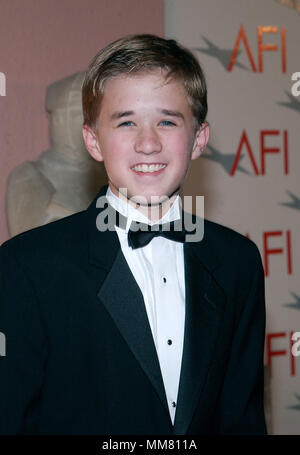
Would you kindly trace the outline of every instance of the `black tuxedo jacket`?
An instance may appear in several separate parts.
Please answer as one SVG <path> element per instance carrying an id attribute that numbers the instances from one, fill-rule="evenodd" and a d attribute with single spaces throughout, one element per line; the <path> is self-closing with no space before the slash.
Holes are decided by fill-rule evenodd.
<path id="1" fill-rule="evenodd" d="M 204 238 L 201 242 L 184 244 L 186 299 L 186 313 L 183 356 L 175 422 L 173 427 L 169 414 L 162 376 L 142 295 L 124 257 L 115 231 L 99 232 L 96 226 L 96 199 L 107 192 L 105 185 L 87 210 L 18 235 L 5 242 L 0 249 L 0 331 L 6 335 L 6 357 L 0 357 L 0 434 L 165 434 L 262 434 L 266 432 L 263 405 L 263 352 L 265 323 L 264 278 L 260 255 L 254 243 L 238 233 L 206 220 Z"/>

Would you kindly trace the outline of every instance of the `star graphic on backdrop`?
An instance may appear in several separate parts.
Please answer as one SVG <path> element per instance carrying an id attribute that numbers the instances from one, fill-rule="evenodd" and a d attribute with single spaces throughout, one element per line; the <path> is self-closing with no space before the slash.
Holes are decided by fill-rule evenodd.
<path id="1" fill-rule="evenodd" d="M 288 108 L 297 111 L 299 114 L 300 112 L 300 101 L 297 100 L 296 97 L 295 97 L 287 91 L 285 91 L 286 94 L 289 99 L 289 101 L 283 102 L 277 102 L 278 105 L 284 106 Z"/>
<path id="2" fill-rule="evenodd" d="M 290 291 L 290 295 L 295 299 L 295 302 L 291 303 L 284 303 L 283 306 L 295 309 L 300 310 L 300 297 L 299 295 L 295 293 Z"/>
<path id="3" fill-rule="evenodd" d="M 280 205 L 285 206 L 298 210 L 300 210 L 300 198 L 299 198 L 294 194 L 289 191 L 287 191 L 287 192 L 291 199 L 291 201 L 287 202 L 280 203 Z"/>
<path id="4" fill-rule="evenodd" d="M 202 35 L 203 40 L 204 40 L 208 47 L 204 48 L 195 48 L 193 49 L 197 51 L 216 58 L 227 71 L 227 67 L 228 68 L 232 53 L 233 53 L 233 49 L 224 49 L 217 46 L 211 41 Z M 247 67 L 242 64 L 240 64 L 236 59 L 235 64 L 236 66 L 243 69 L 248 71 Z M 237 53 L 237 57 L 238 57 L 241 51 L 239 50 Z"/>
<path id="5" fill-rule="evenodd" d="M 288 406 L 288 410 L 289 409 L 299 410 L 300 412 L 300 395 L 296 393 L 294 393 L 295 396 L 298 401 L 298 404 L 296 401 L 296 404 Z"/>
<path id="6" fill-rule="evenodd" d="M 229 175 L 231 171 L 235 156 L 235 154 L 228 154 L 222 153 L 215 148 L 210 145 L 207 146 L 211 153 L 209 154 L 203 153 L 202 157 L 219 163 Z M 245 169 L 238 164 L 237 166 L 237 170 L 249 175 L 250 173 Z M 240 160 L 244 158 L 245 157 L 241 155 Z"/>

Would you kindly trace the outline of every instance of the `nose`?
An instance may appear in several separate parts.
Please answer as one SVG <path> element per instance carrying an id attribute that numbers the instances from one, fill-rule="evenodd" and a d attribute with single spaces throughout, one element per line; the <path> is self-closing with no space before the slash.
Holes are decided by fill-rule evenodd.
<path id="1" fill-rule="evenodd" d="M 158 134 L 153 127 L 143 127 L 138 133 L 136 137 L 135 146 L 135 151 L 138 153 L 150 154 L 154 153 L 158 153 L 162 150 L 162 146 L 160 138 Z"/>

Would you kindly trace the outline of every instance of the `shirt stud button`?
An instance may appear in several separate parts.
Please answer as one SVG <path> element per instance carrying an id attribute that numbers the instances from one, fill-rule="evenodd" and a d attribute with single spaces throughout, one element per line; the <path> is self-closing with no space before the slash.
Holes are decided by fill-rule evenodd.
<path id="1" fill-rule="evenodd" d="M 173 400 L 172 405 L 175 409 L 176 405 L 176 404 Z"/>
<path id="2" fill-rule="evenodd" d="M 172 344 L 172 340 L 170 339 L 169 338 L 167 342 L 169 346 L 170 345 Z"/>
<path id="3" fill-rule="evenodd" d="M 166 283 L 166 281 L 167 281 L 165 277 L 163 277 L 163 282 Z"/>

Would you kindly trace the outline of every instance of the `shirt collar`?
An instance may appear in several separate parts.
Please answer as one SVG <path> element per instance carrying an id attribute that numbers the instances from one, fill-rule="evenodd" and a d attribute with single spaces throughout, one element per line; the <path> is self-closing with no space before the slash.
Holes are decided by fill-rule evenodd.
<path id="1" fill-rule="evenodd" d="M 162 224 L 168 222 L 174 221 L 180 218 L 180 199 L 179 195 L 177 195 L 171 207 L 165 214 L 163 217 L 154 223 L 139 211 L 125 201 L 116 196 L 108 186 L 106 194 L 107 199 L 111 206 L 117 211 L 127 218 L 126 229 L 126 234 L 130 227 L 132 221 L 137 221 L 151 225 L 157 223 Z"/>

